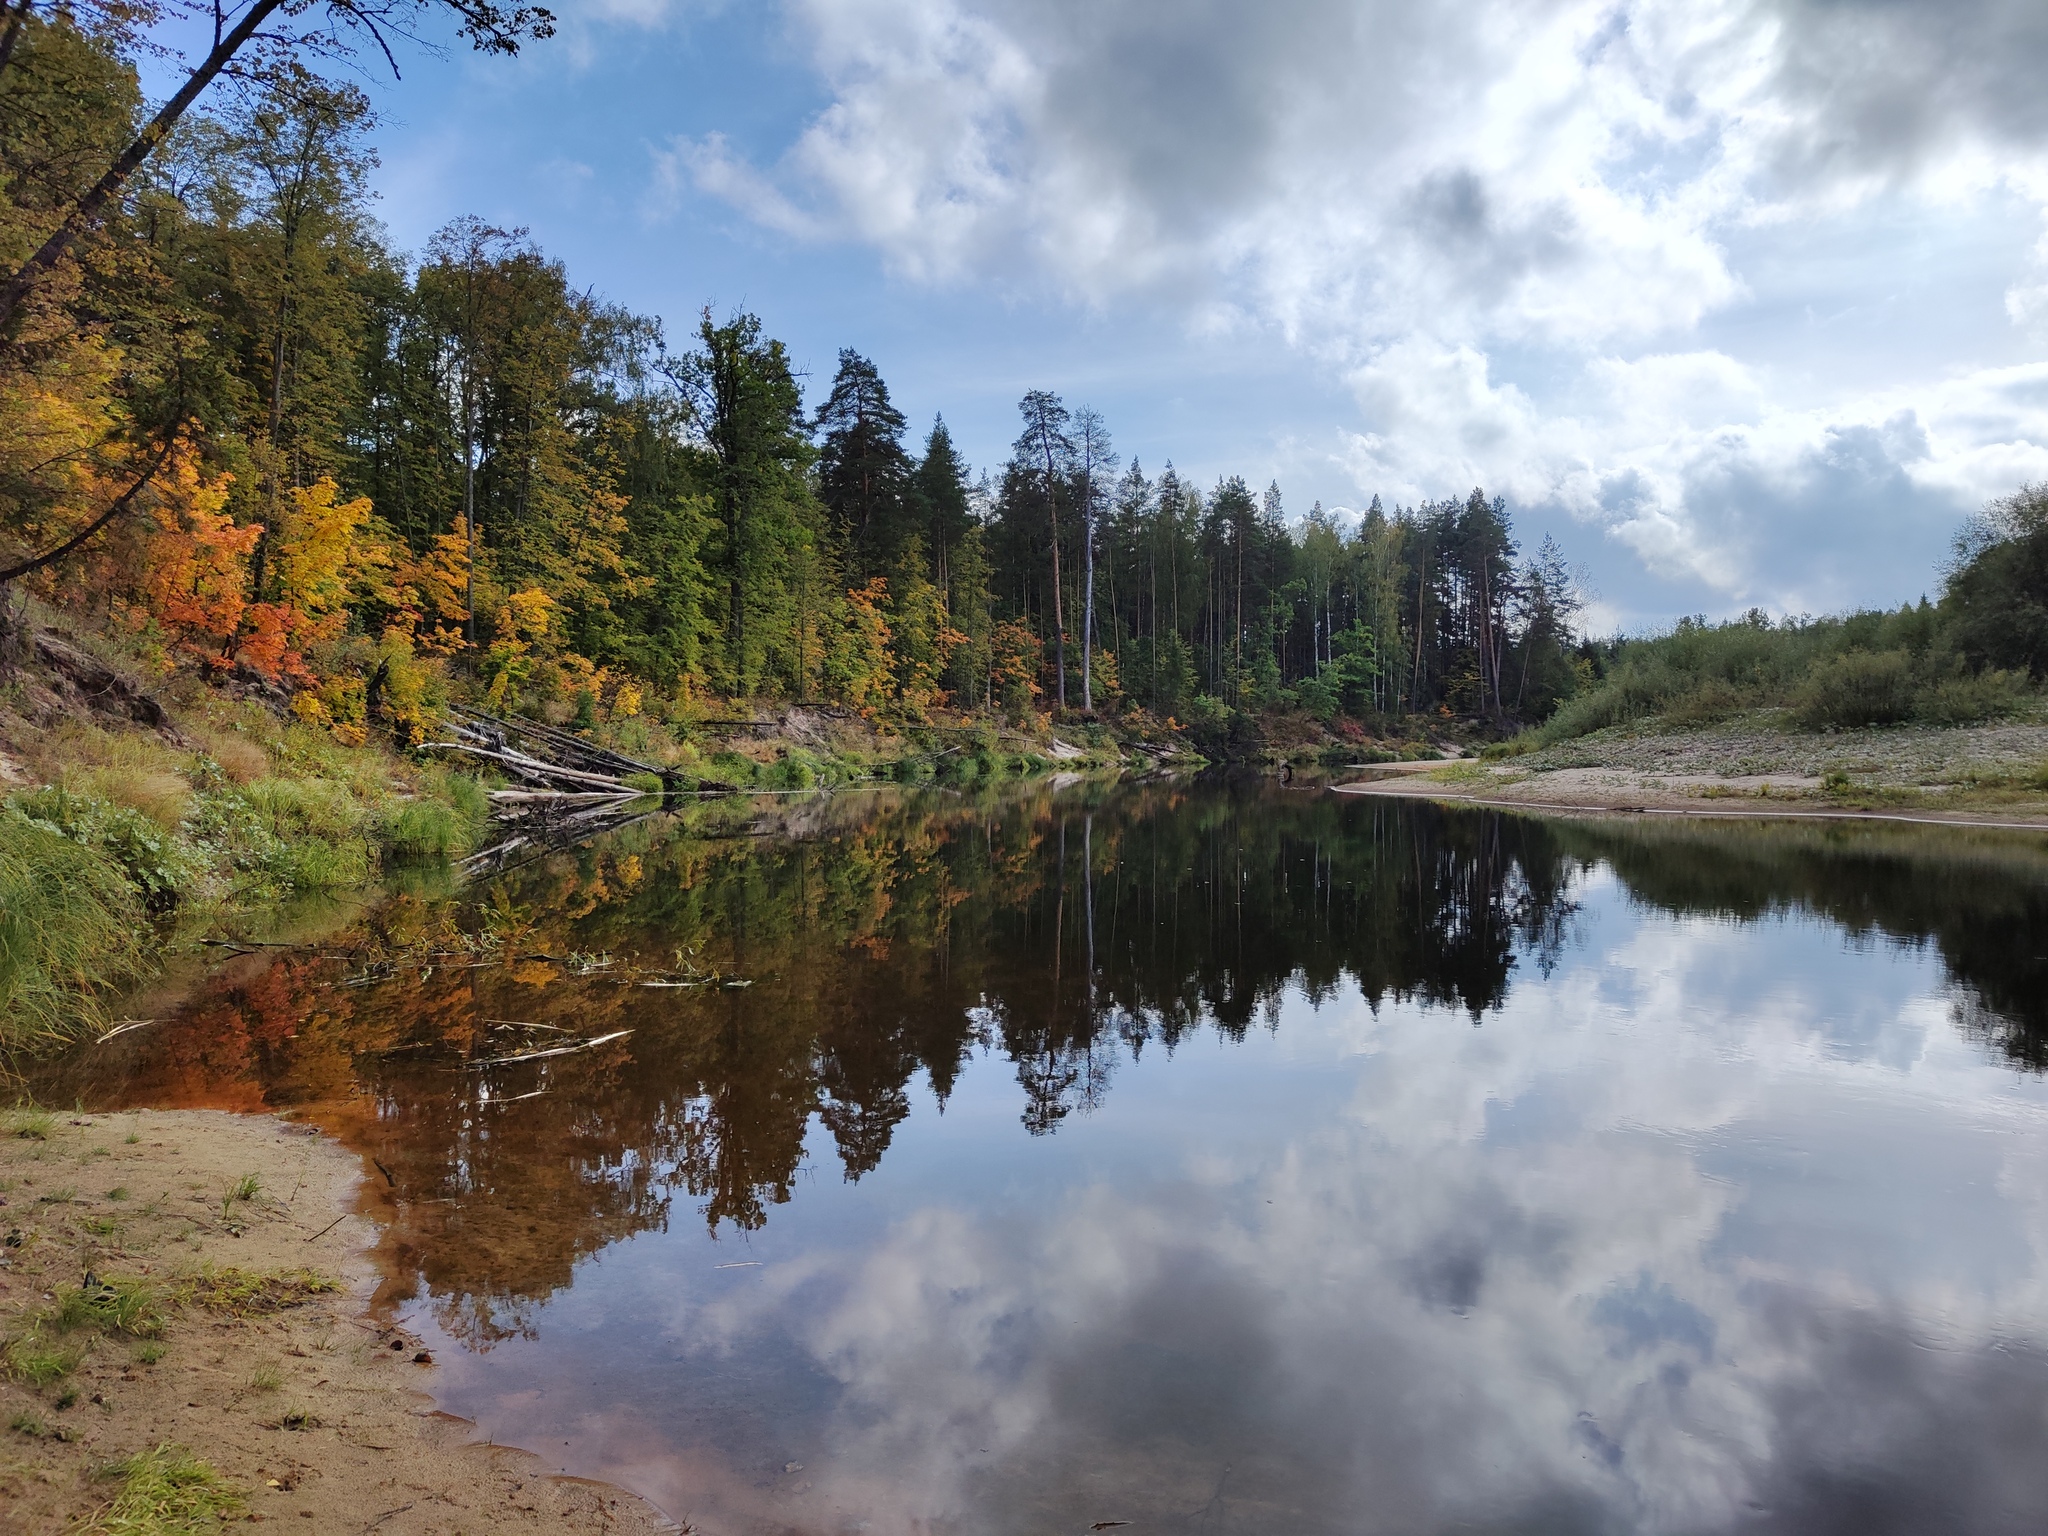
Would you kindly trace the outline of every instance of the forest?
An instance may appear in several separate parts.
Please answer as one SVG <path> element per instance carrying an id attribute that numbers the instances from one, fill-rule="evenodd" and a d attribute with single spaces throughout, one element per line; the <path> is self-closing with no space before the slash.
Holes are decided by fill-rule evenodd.
<path id="1" fill-rule="evenodd" d="M 1295 708 L 1320 721 L 1455 715 L 1507 726 L 1544 717 L 1575 688 L 1577 590 L 1559 549 L 1520 550 L 1504 501 L 1481 491 L 1410 507 L 1373 506 L 1350 526 L 1230 475 L 1209 486 L 1119 457 L 1102 416 L 1044 389 L 1023 393 L 1012 456 L 979 472 L 963 460 L 943 422 L 908 423 L 874 364 L 850 347 L 816 389 L 758 315 L 703 310 L 685 335 L 602 299 L 518 231 L 457 217 L 416 254 L 393 249 L 373 214 L 373 102 L 313 48 L 251 48 L 155 140 L 135 66 L 152 10 L 18 1 L 0 47 L 0 171 L 9 189 L 0 234 L 10 272 L 0 369 L 0 579 L 118 639 L 147 665 L 261 691 L 348 743 L 377 731 L 416 741 L 448 696 L 590 724 L 645 713 L 682 721 L 731 698 L 816 702 L 917 722 L 939 707 L 1186 723 Z M 545 13 L 458 5 L 478 46 L 508 51 L 546 34 Z"/>

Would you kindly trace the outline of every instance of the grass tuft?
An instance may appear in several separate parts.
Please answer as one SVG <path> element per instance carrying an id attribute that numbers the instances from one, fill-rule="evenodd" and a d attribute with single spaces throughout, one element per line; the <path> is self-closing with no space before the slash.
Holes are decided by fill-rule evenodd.
<path id="1" fill-rule="evenodd" d="M 138 1279 L 99 1280 L 88 1275 L 86 1285 L 59 1290 L 52 1320 L 58 1329 L 65 1332 L 86 1329 L 140 1339 L 158 1337 L 166 1327 L 161 1295 L 155 1288 Z"/>
<path id="2" fill-rule="evenodd" d="M 210 1269 L 186 1284 L 185 1298 L 211 1311 L 234 1317 L 272 1313 L 301 1305 L 315 1296 L 340 1291 L 340 1283 L 305 1268 L 271 1273 L 253 1272 L 235 1268 Z"/>
<path id="3" fill-rule="evenodd" d="M 33 1331 L 8 1342 L 0 1358 L 4 1360 L 7 1373 L 30 1387 L 41 1388 L 61 1379 L 77 1366 L 84 1353 L 83 1345 L 61 1345 L 45 1339 L 37 1332 Z"/>
<path id="4" fill-rule="evenodd" d="M 140 903 L 118 864 L 105 851 L 82 844 L 8 806 L 0 808 L 0 1048 L 21 1048 L 58 1039 L 82 1017 L 96 1021 L 98 995 L 119 982 L 138 974 L 151 946 Z"/>
<path id="5" fill-rule="evenodd" d="M 10 1133 L 20 1138 L 40 1140 L 46 1140 L 55 1123 L 55 1117 L 53 1113 L 30 1102 L 20 1105 L 8 1112 L 7 1125 Z"/>
<path id="6" fill-rule="evenodd" d="M 181 1447 L 164 1444 L 114 1465 L 109 1472 L 121 1480 L 121 1487 L 108 1508 L 84 1529 L 93 1536 L 180 1536 L 214 1530 L 229 1517 L 241 1513 L 245 1500 L 210 1466 Z"/>

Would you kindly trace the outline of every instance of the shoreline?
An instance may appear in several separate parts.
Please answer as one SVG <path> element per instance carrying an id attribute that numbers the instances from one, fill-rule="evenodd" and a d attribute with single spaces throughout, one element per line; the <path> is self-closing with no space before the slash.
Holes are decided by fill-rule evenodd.
<path id="1" fill-rule="evenodd" d="M 1713 819 L 1875 822 L 1977 829 L 2048 832 L 2048 815 L 2025 812 L 2004 818 L 1979 814 L 1973 809 L 1879 810 L 1790 804 L 1769 798 L 1772 787 L 1791 795 L 1806 792 L 1805 784 L 1724 780 L 1720 786 L 1687 784 L 1683 787 L 1641 780 L 1633 784 L 1603 784 L 1563 778 L 1580 770 L 1554 770 L 1483 785 L 1443 782 L 1410 772 L 1328 787 L 1332 793 L 1407 799 L 1543 814 L 1616 816 L 1633 815 Z M 1546 794 L 1557 794 L 1558 784 L 1542 785 L 1544 777 L 1562 781 L 1567 789 L 1562 799 L 1504 792 L 1523 787 Z M 1689 788 L 1722 789 L 1718 796 L 1685 792 Z"/>
<path id="2" fill-rule="evenodd" d="M 431 1396 L 435 1364 L 414 1336 L 378 1316 L 372 1301 L 381 1276 L 372 1254 L 380 1235 L 361 1159 L 328 1133 L 275 1116 L 216 1110 L 130 1110 L 82 1114 L 21 1107 L 0 1116 L 0 1329 L 8 1367 L 0 1373 L 1 1501 L 22 1533 L 92 1532 L 115 1506 L 149 1452 L 170 1445 L 201 1459 L 212 1480 L 197 1485 L 227 1519 L 290 1519 L 298 1531 L 428 1536 L 489 1529 L 668 1534 L 683 1529 L 626 1489 L 548 1471 L 535 1454 L 475 1438 L 475 1425 L 438 1410 Z"/>

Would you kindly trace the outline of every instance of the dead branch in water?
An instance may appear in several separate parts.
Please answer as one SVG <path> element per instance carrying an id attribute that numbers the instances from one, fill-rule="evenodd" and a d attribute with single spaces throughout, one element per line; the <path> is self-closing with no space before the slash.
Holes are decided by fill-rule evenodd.
<path id="1" fill-rule="evenodd" d="M 614 1032 L 570 1045 L 538 1051 L 485 1059 L 468 1063 L 467 1070 L 478 1070 L 490 1067 L 558 1057 L 583 1051 L 626 1037 L 634 1032 L 629 1029 Z"/>

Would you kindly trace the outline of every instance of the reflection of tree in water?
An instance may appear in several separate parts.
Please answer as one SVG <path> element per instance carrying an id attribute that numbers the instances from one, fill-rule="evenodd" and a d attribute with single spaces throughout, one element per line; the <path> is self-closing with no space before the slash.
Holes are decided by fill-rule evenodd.
<path id="1" fill-rule="evenodd" d="M 1547 971 L 1572 932 L 1574 872 L 1607 860 L 1639 899 L 1664 908 L 1753 917 L 1784 907 L 1820 911 L 1851 929 L 1939 943 L 1957 981 L 1962 1021 L 2024 1062 L 2042 1061 L 2048 881 L 2007 864 L 1913 856 L 1906 845 L 1811 833 L 1561 824 L 1252 785 L 1148 786 L 925 799 L 843 797 L 785 813 L 784 836 L 708 836 L 648 823 L 521 870 L 481 897 L 534 914 L 514 962 L 400 967 L 387 982 L 344 986 L 343 967 L 294 958 L 223 975 L 173 1021 L 67 1063 L 47 1089 L 60 1100 L 297 1105 L 377 1159 L 400 1211 L 387 1239 L 400 1280 L 437 1296 L 446 1327 L 479 1347 L 519 1332 L 580 1259 L 634 1232 L 665 1226 L 679 1192 L 711 1229 L 757 1230 L 793 1192 L 813 1121 L 831 1136 L 846 1179 L 879 1166 L 922 1071 L 943 1105 L 972 1052 L 1000 1051 L 1015 1067 L 1026 1129 L 1041 1135 L 1105 1099 L 1119 1061 L 1155 1045 L 1170 1051 L 1206 1022 L 1233 1040 L 1276 1017 L 1290 986 L 1319 1004 L 1349 983 L 1371 1003 L 1410 998 L 1476 1019 L 1502 1002 L 1523 956 Z M 561 1060 L 475 1069 L 507 1049 L 506 1019 L 629 1038 Z M 573 970 L 561 957 L 606 952 L 624 969 L 691 966 L 751 985 L 652 990 Z M 417 948 L 459 913 L 448 907 L 398 900 L 372 920 L 387 948 Z"/>
<path id="2" fill-rule="evenodd" d="M 1930 942 L 1942 956 L 1951 986 L 1953 1016 L 1961 1029 L 2029 1070 L 2048 1070 L 2048 852 L 2033 835 L 1953 829 L 1936 832 L 1874 824 L 1623 825 L 1587 822 L 1558 827 L 1558 841 L 1573 857 L 1609 862 L 1637 899 L 1667 911 L 1755 920 L 1779 913 L 1818 913 L 1855 938 L 1877 937 L 1913 949 Z"/>

